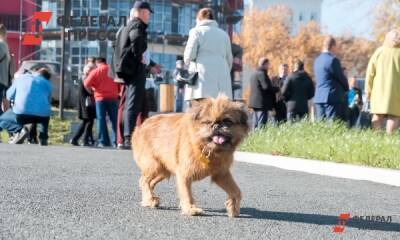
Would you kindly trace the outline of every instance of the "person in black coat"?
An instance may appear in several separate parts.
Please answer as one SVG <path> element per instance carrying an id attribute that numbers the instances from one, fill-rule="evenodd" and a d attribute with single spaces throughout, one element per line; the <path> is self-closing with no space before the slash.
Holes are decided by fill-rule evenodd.
<path id="1" fill-rule="evenodd" d="M 275 106 L 274 105 L 275 113 L 275 122 L 279 124 L 280 123 L 286 122 L 287 118 L 287 111 L 285 102 L 281 92 L 280 90 L 276 95 Z M 285 82 L 288 75 L 289 71 L 288 65 L 285 63 L 279 65 L 279 69 L 278 70 L 279 74 L 271 79 L 273 85 L 282 89 L 284 82 Z"/>
<path id="2" fill-rule="evenodd" d="M 147 49 L 147 28 L 151 13 L 153 12 L 148 2 L 140 1 L 136 1 L 130 13 L 130 20 L 127 25 L 121 31 L 117 36 L 114 54 L 114 65 L 117 76 L 122 79 L 125 84 L 125 92 L 124 121 L 124 148 L 129 149 L 131 144 L 131 136 L 136 126 L 136 120 L 138 116 L 142 111 L 143 103 L 145 100 L 146 64 L 145 59 L 143 56 Z"/>
<path id="3" fill-rule="evenodd" d="M 89 74 L 89 72 L 95 68 L 94 58 L 89 58 L 87 64 L 84 69 L 84 74 L 82 80 L 79 84 L 78 107 L 78 116 L 82 121 L 78 129 L 73 136 L 70 142 L 72 145 L 77 146 L 79 145 L 79 140 L 83 134 L 83 146 L 91 146 L 94 142 L 92 131 L 95 117 L 96 119 L 96 112 L 95 103 L 93 95 L 86 90 L 83 83 L 86 78 Z"/>
<path id="4" fill-rule="evenodd" d="M 294 72 L 288 76 L 284 84 L 282 89 L 282 93 L 285 99 L 287 107 L 287 119 L 292 122 L 305 117 L 309 110 L 308 107 L 308 102 L 314 95 L 315 90 L 312 80 L 308 74 L 304 70 L 304 63 L 301 61 L 297 61 L 294 66 Z"/>
<path id="5" fill-rule="evenodd" d="M 268 111 L 272 110 L 274 106 L 275 99 L 275 95 L 279 90 L 279 88 L 272 85 L 272 83 L 268 75 L 269 61 L 267 58 L 261 58 L 259 61 L 259 67 L 255 73 L 251 76 L 250 81 L 250 94 L 248 106 L 253 110 L 253 129 L 258 128 L 267 123 L 268 119 Z"/>

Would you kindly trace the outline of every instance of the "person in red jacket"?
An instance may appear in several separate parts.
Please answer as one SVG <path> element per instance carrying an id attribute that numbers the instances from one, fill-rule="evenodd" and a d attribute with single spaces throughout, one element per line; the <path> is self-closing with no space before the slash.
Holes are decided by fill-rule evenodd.
<path id="1" fill-rule="evenodd" d="M 114 81 L 109 75 L 109 67 L 106 63 L 106 59 L 101 57 L 96 59 L 97 68 L 91 71 L 84 83 L 85 88 L 89 90 L 94 92 L 95 101 L 96 109 L 97 127 L 98 135 L 98 147 L 116 146 L 117 119 L 118 105 L 118 85 Z M 112 129 L 113 133 L 112 137 L 111 142 L 108 134 L 106 118 L 107 114 L 112 125 Z"/>

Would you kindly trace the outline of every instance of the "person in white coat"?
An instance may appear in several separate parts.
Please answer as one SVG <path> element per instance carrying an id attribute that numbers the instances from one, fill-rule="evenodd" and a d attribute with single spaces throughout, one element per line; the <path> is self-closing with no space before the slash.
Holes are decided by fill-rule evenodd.
<path id="1" fill-rule="evenodd" d="M 213 11 L 209 8 L 204 8 L 199 10 L 196 21 L 197 22 L 196 26 L 189 31 L 189 38 L 184 53 L 184 60 L 185 64 L 189 65 L 189 71 L 198 71 L 198 78 L 194 86 L 186 86 L 185 93 L 185 100 L 192 100 L 210 97 L 217 97 L 220 92 L 232 99 L 232 85 L 230 73 L 233 59 L 232 54 L 230 38 L 226 32 L 219 28 L 217 23 L 214 19 Z"/>

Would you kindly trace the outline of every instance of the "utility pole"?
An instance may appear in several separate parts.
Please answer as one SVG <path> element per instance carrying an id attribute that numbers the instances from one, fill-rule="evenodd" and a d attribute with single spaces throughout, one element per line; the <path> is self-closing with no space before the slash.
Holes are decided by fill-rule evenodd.
<path id="1" fill-rule="evenodd" d="M 61 59 L 60 78 L 59 97 L 59 119 L 64 120 L 64 82 L 65 73 L 64 69 L 65 63 L 65 28 L 67 12 L 67 6 L 66 2 L 69 0 L 64 0 L 63 2 L 63 6 L 64 24 L 62 24 L 61 31 Z"/>

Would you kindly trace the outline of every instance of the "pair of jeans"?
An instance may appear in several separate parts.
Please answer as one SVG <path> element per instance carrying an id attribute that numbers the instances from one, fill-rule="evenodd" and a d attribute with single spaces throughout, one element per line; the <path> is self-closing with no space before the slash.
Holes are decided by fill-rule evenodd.
<path id="1" fill-rule="evenodd" d="M 46 142 L 48 138 L 48 129 L 50 118 L 50 117 L 35 116 L 31 115 L 17 114 L 16 117 L 18 124 L 22 125 L 31 124 L 37 124 L 38 128 L 40 142 Z"/>
<path id="2" fill-rule="evenodd" d="M 104 146 L 111 146 L 111 144 L 116 145 L 117 139 L 116 140 L 117 126 L 118 101 L 119 100 L 99 100 L 101 101 L 96 101 L 96 114 L 97 122 L 98 140 L 98 144 L 100 144 Z M 112 138 L 111 143 L 109 136 L 107 127 L 107 123 L 106 118 L 108 114 L 108 116 L 112 126 Z"/>
<path id="3" fill-rule="evenodd" d="M 316 103 L 315 106 L 316 112 L 316 116 L 317 120 L 331 120 L 329 121 L 336 120 L 340 120 L 345 121 L 346 119 L 345 115 L 346 115 L 345 111 L 346 105 L 341 103 L 334 104 L 322 103 Z"/>
<path id="4" fill-rule="evenodd" d="M 266 125 L 268 121 L 268 111 L 266 110 L 262 110 L 254 109 L 253 114 L 253 120 L 252 118 L 253 124 L 253 129 L 256 129 L 262 127 Z"/>
<path id="5" fill-rule="evenodd" d="M 11 110 L 13 109 L 8 109 L 7 111 L 0 115 L 0 131 L 4 129 L 5 131 L 6 129 L 8 133 L 16 133 L 20 131 L 23 127 L 23 125 L 19 124 L 17 121 L 17 115 Z"/>
<path id="6" fill-rule="evenodd" d="M 146 81 L 144 69 L 143 68 L 143 73 L 140 71 L 133 81 L 124 81 L 130 83 L 125 85 L 125 95 L 124 118 L 124 134 L 125 140 L 129 139 L 136 126 L 136 122 L 138 115 L 142 112 L 144 104 L 146 91 L 145 88 L 145 83 Z"/>
<path id="7" fill-rule="evenodd" d="M 184 94 L 184 88 L 177 88 L 176 98 L 175 111 L 176 112 L 182 112 L 183 110 Z"/>
<path id="8" fill-rule="evenodd" d="M 94 119 L 82 119 L 82 121 L 77 131 L 74 135 L 72 139 L 73 141 L 77 142 L 83 134 L 83 140 L 84 144 L 89 144 L 91 140 L 93 140 L 92 132 L 94 121 Z"/>

